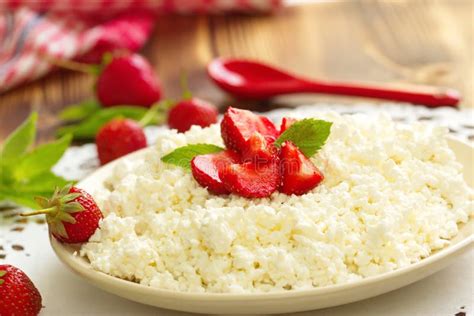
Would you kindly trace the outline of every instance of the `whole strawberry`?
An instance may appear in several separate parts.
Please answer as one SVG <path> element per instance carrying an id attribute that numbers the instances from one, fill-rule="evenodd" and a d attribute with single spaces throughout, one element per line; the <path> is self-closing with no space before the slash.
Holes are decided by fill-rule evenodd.
<path id="1" fill-rule="evenodd" d="M 197 98 L 190 98 L 192 99 L 183 100 L 176 104 L 168 113 L 168 124 L 171 129 L 176 129 L 180 132 L 184 132 L 190 129 L 192 125 L 197 125 L 202 127 L 206 127 L 217 122 L 218 116 L 217 108 L 213 105 L 207 102 Z"/>
<path id="2" fill-rule="evenodd" d="M 161 98 L 161 86 L 150 64 L 145 58 L 138 54 L 132 54 L 124 56 L 115 57 L 107 64 L 102 69 L 99 75 L 96 88 L 97 97 L 103 107 L 109 107 L 119 105 L 133 105 L 146 107 L 150 107 Z"/>
<path id="3" fill-rule="evenodd" d="M 19 269 L 10 265 L 0 265 L 0 315 L 5 316 L 21 315 L 22 316 L 33 316 L 38 315 L 42 307 L 42 299 L 38 290 L 27 275 Z"/>
<path id="4" fill-rule="evenodd" d="M 132 120 L 120 118 L 112 120 L 103 126 L 96 135 L 96 143 L 98 155 L 101 164 L 103 165 L 122 156 L 140 149 L 147 146 L 147 142 L 146 137 L 142 128 L 138 123 Z"/>
<path id="5" fill-rule="evenodd" d="M 51 234 L 60 241 L 67 243 L 80 243 L 87 242 L 99 226 L 99 222 L 103 217 L 102 213 L 91 196 L 83 190 L 73 186 L 68 185 L 61 189 L 57 188 L 50 199 L 42 197 L 36 197 L 35 200 L 43 209 L 29 213 L 21 214 L 23 216 L 28 216 L 40 214 L 46 214 L 46 218 Z"/>

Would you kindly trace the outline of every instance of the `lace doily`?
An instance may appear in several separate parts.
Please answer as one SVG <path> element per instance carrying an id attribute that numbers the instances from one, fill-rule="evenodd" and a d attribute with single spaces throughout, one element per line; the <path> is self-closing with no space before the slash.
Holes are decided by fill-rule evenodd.
<path id="1" fill-rule="evenodd" d="M 474 144 L 474 110 L 457 110 L 450 108 L 440 108 L 432 109 L 409 105 L 385 103 L 376 105 L 363 103 L 355 104 L 320 104 L 306 105 L 291 109 L 279 109 L 264 113 L 269 117 L 276 122 L 280 121 L 282 117 L 291 114 L 295 115 L 300 114 L 303 116 L 312 116 L 322 111 L 334 111 L 344 114 L 364 113 L 370 115 L 376 115 L 382 113 L 387 113 L 396 121 L 408 123 L 418 121 L 425 121 L 431 124 L 446 126 L 452 134 L 459 138 Z M 55 167 L 54 172 L 70 180 L 80 180 L 99 167 L 99 163 L 96 154 L 96 149 L 94 144 L 88 144 L 80 146 L 70 147 L 63 157 Z M 158 131 L 167 127 L 147 127 L 145 130 L 149 144 L 154 144 Z"/>

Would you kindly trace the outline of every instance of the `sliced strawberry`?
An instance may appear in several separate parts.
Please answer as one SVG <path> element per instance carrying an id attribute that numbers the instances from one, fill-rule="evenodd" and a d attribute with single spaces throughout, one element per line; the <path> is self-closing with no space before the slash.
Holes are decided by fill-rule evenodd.
<path id="1" fill-rule="evenodd" d="M 323 174 L 316 167 L 292 142 L 287 141 L 282 144 L 280 154 L 281 180 L 280 192 L 290 195 L 292 194 L 301 195 L 306 193 L 317 186 L 324 178 Z"/>
<path id="2" fill-rule="evenodd" d="M 218 194 L 225 194 L 230 192 L 225 187 L 220 178 L 219 173 L 221 170 L 225 169 L 234 163 L 238 163 L 240 160 L 238 154 L 230 150 L 226 150 L 218 153 L 213 154 L 199 155 L 193 158 L 191 162 L 191 167 L 193 176 L 198 183 L 213 193 Z"/>
<path id="3" fill-rule="evenodd" d="M 298 121 L 297 119 L 293 118 L 284 117 L 282 120 L 280 128 L 280 135 L 285 131 L 292 125 Z"/>
<path id="4" fill-rule="evenodd" d="M 267 117 L 259 116 L 247 110 L 243 110 L 229 107 L 225 114 L 221 123 L 221 131 L 222 137 L 227 148 L 236 150 L 238 152 L 242 152 L 246 146 L 246 142 L 254 132 L 258 132 L 266 138 L 276 139 L 279 133 L 275 126 Z"/>
<path id="5" fill-rule="evenodd" d="M 247 141 L 245 147 L 242 152 L 242 160 L 245 162 L 252 162 L 260 164 L 265 164 L 269 162 L 274 159 L 278 153 L 276 147 L 272 144 L 274 143 L 274 139 L 265 138 L 263 135 L 258 132 L 254 132 Z"/>
<path id="6" fill-rule="evenodd" d="M 270 196 L 278 187 L 280 180 L 279 167 L 279 160 L 276 159 L 264 165 L 260 165 L 249 162 L 238 164 L 233 164 L 221 171 L 220 176 L 227 190 L 243 197 L 250 198 L 261 198 Z"/>

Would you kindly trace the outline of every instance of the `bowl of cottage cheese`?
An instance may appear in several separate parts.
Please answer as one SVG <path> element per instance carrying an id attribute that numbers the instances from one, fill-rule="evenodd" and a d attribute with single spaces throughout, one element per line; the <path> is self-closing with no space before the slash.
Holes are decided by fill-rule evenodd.
<path id="1" fill-rule="evenodd" d="M 393 121 L 386 115 L 342 115 L 332 112 L 317 113 L 317 118 L 332 122 L 331 134 L 323 148 L 311 160 L 325 173 L 324 182 L 301 197 L 274 192 L 269 198 L 249 199 L 235 195 L 214 195 L 199 185 L 187 170 L 161 162 L 161 157 L 181 146 L 190 144 L 207 143 L 223 146 L 218 124 L 205 128 L 195 127 L 183 134 L 170 130 L 161 131 L 155 145 L 106 165 L 77 185 L 91 193 L 104 214 L 100 227 L 88 242 L 79 247 L 61 244 L 52 238 L 51 243 L 59 258 L 76 272 L 103 289 L 135 301 L 171 309 L 207 313 L 274 313 L 301 311 L 338 305 L 378 295 L 414 282 L 443 268 L 473 245 L 473 194 L 472 146 L 448 137 L 446 129 L 425 123 L 401 124 Z"/>

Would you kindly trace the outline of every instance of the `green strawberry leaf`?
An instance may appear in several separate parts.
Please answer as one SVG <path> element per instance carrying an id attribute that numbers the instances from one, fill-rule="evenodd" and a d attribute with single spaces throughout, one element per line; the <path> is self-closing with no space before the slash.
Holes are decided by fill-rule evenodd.
<path id="1" fill-rule="evenodd" d="M 101 109 L 101 107 L 98 101 L 94 99 L 90 100 L 87 100 L 75 105 L 71 105 L 59 113 L 59 119 L 66 121 L 76 121 L 85 119 L 93 114 L 97 111 Z"/>
<path id="2" fill-rule="evenodd" d="M 105 108 L 98 111 L 93 115 L 87 118 L 83 121 L 79 123 L 62 127 L 58 130 L 58 135 L 61 136 L 68 134 L 72 134 L 75 139 L 93 139 L 100 128 L 105 124 L 114 118 L 123 117 L 139 121 L 146 113 L 147 109 L 146 108 L 131 106 L 117 106 L 115 107 Z"/>
<path id="3" fill-rule="evenodd" d="M 162 157 L 161 160 L 166 163 L 175 165 L 189 170 L 191 167 L 190 163 L 193 158 L 198 155 L 202 155 L 207 154 L 216 153 L 224 150 L 224 148 L 215 145 L 209 144 L 193 144 L 178 148 L 172 152 Z"/>
<path id="4" fill-rule="evenodd" d="M 25 178 L 31 178 L 49 170 L 57 163 L 69 146 L 73 136 L 69 134 L 55 141 L 38 146 L 17 163 L 13 168 L 13 174 L 16 180 L 20 181 Z"/>
<path id="5" fill-rule="evenodd" d="M 22 156 L 33 143 L 35 139 L 36 129 L 37 113 L 33 112 L 24 123 L 21 124 L 6 140 L 0 151 L 0 163 L 4 164 L 10 161 L 15 160 Z"/>
<path id="6" fill-rule="evenodd" d="M 284 142 L 288 140 L 295 144 L 308 158 L 314 155 L 325 143 L 329 136 L 332 123 L 327 121 L 308 118 L 299 121 L 290 126 L 285 132 L 283 132 L 275 142 L 276 146 L 280 147 Z"/>

